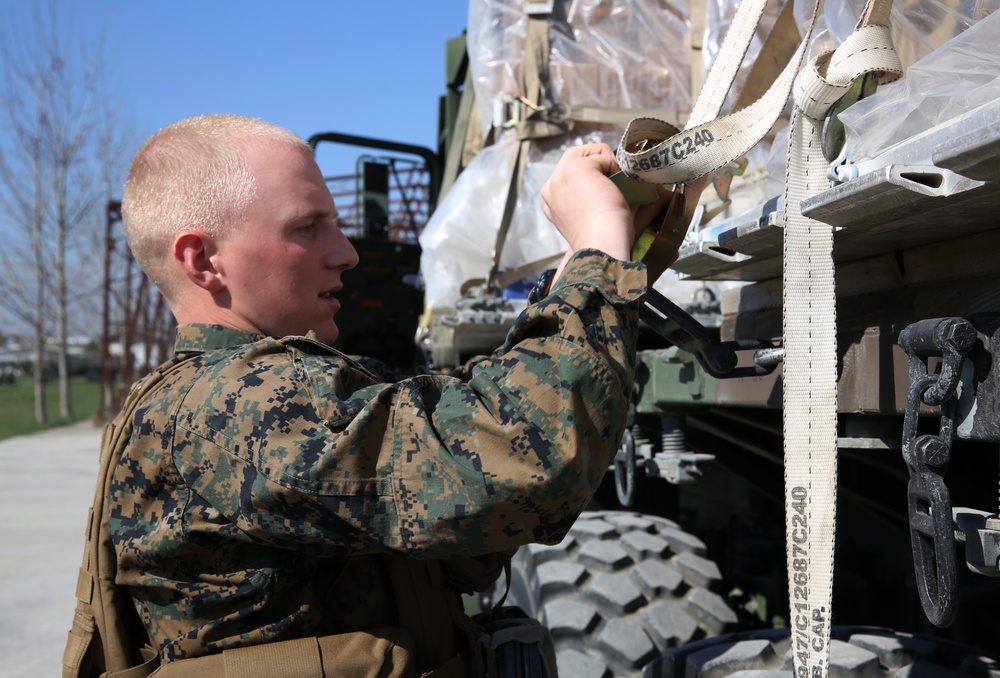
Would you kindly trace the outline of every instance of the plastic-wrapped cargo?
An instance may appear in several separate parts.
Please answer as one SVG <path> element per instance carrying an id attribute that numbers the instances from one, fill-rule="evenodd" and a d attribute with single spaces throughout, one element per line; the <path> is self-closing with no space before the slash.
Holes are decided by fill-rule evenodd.
<path id="1" fill-rule="evenodd" d="M 738 0 L 708 0 L 695 24 L 704 23 L 704 31 L 692 42 L 690 9 L 687 0 L 553 0 L 549 17 L 549 95 L 555 104 L 687 112 L 692 106 L 692 63 L 707 72 L 738 5 Z M 470 162 L 439 206 L 420 239 L 427 310 L 452 308 L 462 296 L 463 285 L 487 276 L 506 197 L 510 169 L 517 147 L 514 130 L 503 128 L 503 104 L 522 95 L 520 83 L 528 19 L 527 5 L 545 5 L 521 0 L 470 0 L 467 39 L 479 120 L 485 136 L 492 127 L 492 142 Z M 569 134 L 533 141 L 526 172 L 517 192 L 517 205 L 499 261 L 500 271 L 559 255 L 565 248 L 565 242 L 543 215 L 538 192 L 564 149 L 576 144 L 602 140 L 616 147 L 625 124 L 577 124 Z M 1000 0 L 896 0 L 892 15 L 894 40 L 905 67 L 989 13 Z M 734 204 L 723 216 L 737 214 L 781 191 L 783 149 L 779 140 L 768 163 L 770 140 L 765 140 L 751 153 L 748 174 L 732 183 Z M 813 51 L 836 45 L 852 30 L 863 5 L 863 0 L 828 0 L 814 35 Z M 737 92 L 778 11 L 781 2 L 767 11 L 734 88 Z M 656 286 L 682 306 L 691 293 L 675 286 L 676 278 L 669 270 Z M 714 190 L 708 189 L 703 200 L 717 200 Z"/>
<path id="2" fill-rule="evenodd" d="M 429 309 L 450 308 L 460 297 L 464 282 L 483 278 L 490 269 L 491 257 L 507 193 L 508 177 L 517 146 L 514 129 L 504 129 L 494 115 L 503 99 L 522 96 L 520 83 L 528 19 L 524 0 L 471 0 L 467 38 L 479 118 L 485 133 L 493 126 L 496 140 L 473 159 L 440 204 L 420 239 L 423 250 L 422 267 L 425 284 L 425 306 Z M 691 105 L 690 64 L 691 49 L 686 0 L 555 0 L 549 19 L 549 60 L 550 96 L 555 103 L 629 109 L 689 110 Z M 501 271 L 565 252 L 566 243 L 542 214 L 539 190 L 564 150 L 574 144 L 603 141 L 616 146 L 625 124 L 577 124 L 570 134 L 533 141 L 524 179 L 518 191 L 518 202 L 500 258 Z"/>
<path id="3" fill-rule="evenodd" d="M 554 101 L 567 104 L 630 108 L 689 110 L 691 105 L 690 64 L 691 44 L 686 0 L 555 0 L 549 19 L 551 93 Z M 520 73 L 525 44 L 527 20 L 526 4 L 523 0 L 470 0 L 468 42 L 477 101 L 487 103 L 478 110 L 484 131 L 493 123 L 493 105 L 500 96 L 520 94 Z"/>
<path id="4" fill-rule="evenodd" d="M 928 111 L 939 106 L 955 110 L 971 99 L 980 99 L 985 91 L 975 92 L 997 72 L 995 43 L 981 42 L 977 51 L 954 52 L 951 43 L 943 56 L 931 56 L 950 41 L 963 42 L 962 33 L 1000 8 L 1000 0 L 894 0 L 890 17 L 893 43 L 905 72 L 904 79 L 880 87 L 876 94 L 851 106 L 841 116 L 846 128 L 846 146 L 852 160 L 870 157 L 901 140 L 925 130 L 947 119 Z M 816 25 L 811 54 L 836 47 L 852 32 L 864 7 L 864 0 L 828 0 Z M 787 147 L 787 135 L 778 133 L 768 167 L 771 177 L 783 179 Z M 801 27 L 809 20 L 803 7 L 796 4 L 796 17 Z M 735 4 L 730 0 L 721 0 L 722 10 L 730 16 L 735 11 Z M 874 123 L 892 119 L 893 125 Z M 712 25 L 724 25 L 724 18 Z"/>
<path id="5" fill-rule="evenodd" d="M 435 310 L 453 307 L 468 282 L 483 279 L 488 272 L 507 193 L 508 178 L 517 145 L 513 129 L 504 129 L 497 116 L 504 100 L 519 96 L 528 18 L 524 0 L 471 0 L 467 40 L 476 96 L 478 121 L 485 137 L 492 127 L 495 141 L 472 160 L 441 203 L 421 237 L 426 309 Z M 549 19 L 549 79 L 551 99 L 560 104 L 625 109 L 651 109 L 686 113 L 692 107 L 692 62 L 700 52 L 693 47 L 687 0 L 555 0 Z M 499 260 L 501 271 L 555 256 L 565 251 L 566 243 L 542 213 L 539 190 L 564 150 L 575 144 L 603 141 L 616 148 L 626 124 L 577 124 L 571 133 L 533 142 L 525 176 L 518 190 L 517 204 Z M 739 204 L 749 207 L 767 194 L 766 152 L 751 165 L 760 168 L 758 180 Z M 669 271 L 656 287 L 683 303 L 693 292 L 672 290 L 676 276 Z M 708 40 L 723 37 L 719 30 L 706 30 Z"/>
<path id="6" fill-rule="evenodd" d="M 894 0 L 890 16 L 893 44 L 905 69 L 965 30 L 1000 6 L 996 0 Z M 841 43 L 853 30 L 865 6 L 865 0 L 831 0 L 825 3 L 822 16 L 817 22 L 814 44 L 819 43 L 822 49 L 829 49 Z M 807 8 L 802 3 L 795 6 L 797 20 L 803 26 L 808 19 Z"/>
<path id="7" fill-rule="evenodd" d="M 992 14 L 908 68 L 906 78 L 881 88 L 876 93 L 845 110 L 841 117 L 845 127 L 848 156 L 854 161 L 870 158 L 907 139 L 987 103 L 1000 100 L 1000 52 L 995 48 L 1000 42 L 1000 14 Z M 894 125 L 878 125 L 876 121 L 893 119 Z"/>

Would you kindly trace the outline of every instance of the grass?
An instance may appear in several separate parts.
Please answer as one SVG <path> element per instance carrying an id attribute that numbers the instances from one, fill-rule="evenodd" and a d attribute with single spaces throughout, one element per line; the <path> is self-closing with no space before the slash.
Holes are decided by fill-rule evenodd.
<path id="1" fill-rule="evenodd" d="M 59 386 L 56 380 L 49 381 L 45 387 L 48 421 L 45 425 L 35 423 L 33 384 L 30 375 L 22 375 L 12 384 L 0 384 L 0 440 L 15 436 L 33 433 L 49 428 L 64 425 L 91 418 L 98 411 L 100 403 L 100 383 L 80 377 L 72 378 L 70 384 L 73 415 L 72 420 L 59 417 Z"/>

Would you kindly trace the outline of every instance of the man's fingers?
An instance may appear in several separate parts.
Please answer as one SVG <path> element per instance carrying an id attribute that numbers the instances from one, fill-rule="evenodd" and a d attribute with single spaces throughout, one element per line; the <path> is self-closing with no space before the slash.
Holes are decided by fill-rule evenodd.
<path id="1" fill-rule="evenodd" d="M 608 178 L 618 170 L 617 158 L 608 144 L 589 144 L 567 150 L 542 189 L 541 194 L 546 215 L 568 242 L 572 250 L 591 248 L 603 251 L 616 259 L 628 260 L 633 234 L 633 215 L 622 193 Z"/>
<path id="2" fill-rule="evenodd" d="M 619 168 L 614 150 L 608 144 L 602 143 L 594 143 L 580 146 L 571 149 L 572 154 L 579 158 L 585 158 L 600 170 L 605 176 L 610 176 L 619 170 Z"/>
<path id="3" fill-rule="evenodd" d="M 589 155 L 588 157 L 601 171 L 604 175 L 609 177 L 618 171 L 619 167 L 616 157 L 612 154 L 602 154 Z"/>
<path id="4" fill-rule="evenodd" d="M 608 155 L 615 156 L 614 152 L 608 144 L 602 143 L 592 143 L 574 147 L 573 151 L 581 157 L 584 157 L 600 155 Z"/>
<path id="5" fill-rule="evenodd" d="M 663 188 L 658 188 L 658 197 L 655 202 L 638 205 L 633 211 L 634 223 L 638 234 L 665 210 L 672 198 L 672 192 Z"/>

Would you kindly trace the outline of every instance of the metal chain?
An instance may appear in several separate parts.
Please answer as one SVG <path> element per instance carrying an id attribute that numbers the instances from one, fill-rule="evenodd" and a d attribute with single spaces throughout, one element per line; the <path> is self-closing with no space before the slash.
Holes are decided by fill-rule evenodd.
<path id="1" fill-rule="evenodd" d="M 975 341 L 975 331 L 965 319 L 950 318 L 919 322 L 907 327 L 900 335 L 899 344 L 908 353 L 911 385 L 904 417 L 903 438 L 903 456 L 910 475 L 907 496 L 911 540 L 918 593 L 927 619 L 940 628 L 949 626 L 956 617 L 957 575 L 951 497 L 944 480 L 951 451 L 958 388 L 963 358 Z M 941 415 L 938 435 L 917 434 L 920 403 L 940 407 Z M 940 372 L 933 374 L 928 372 L 927 357 L 935 354 L 943 356 Z"/>

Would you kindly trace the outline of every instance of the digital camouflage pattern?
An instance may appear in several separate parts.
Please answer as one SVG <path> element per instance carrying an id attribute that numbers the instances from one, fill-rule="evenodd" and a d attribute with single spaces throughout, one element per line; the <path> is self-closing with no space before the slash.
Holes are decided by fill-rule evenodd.
<path id="1" fill-rule="evenodd" d="M 577 254 L 547 298 L 525 310 L 496 354 L 468 364 L 458 375 L 424 375 L 384 384 L 359 363 L 308 337 L 268 338 L 206 324 L 179 327 L 176 351 L 186 359 L 136 411 L 131 442 L 115 472 L 110 502 L 111 527 L 119 560 L 117 583 L 127 585 L 163 661 L 193 657 L 238 646 L 393 625 L 396 621 L 386 564 L 391 558 L 445 559 L 493 553 L 531 542 L 558 543 L 597 488 L 623 433 L 633 378 L 638 302 L 646 286 L 645 268 L 592 251 Z"/>

